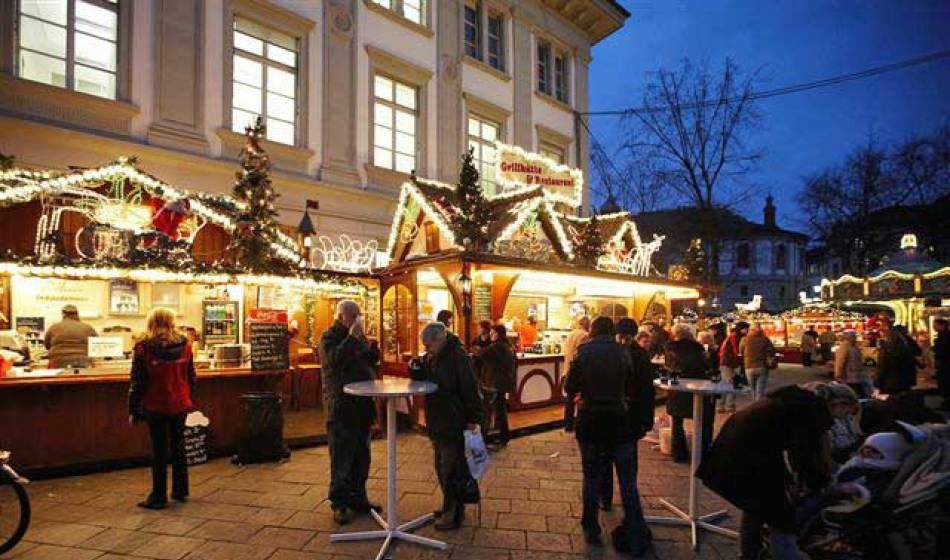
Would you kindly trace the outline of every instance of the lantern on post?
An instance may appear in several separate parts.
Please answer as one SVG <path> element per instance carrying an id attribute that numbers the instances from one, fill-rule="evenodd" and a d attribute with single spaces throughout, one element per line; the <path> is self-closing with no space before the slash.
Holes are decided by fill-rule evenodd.
<path id="1" fill-rule="evenodd" d="M 316 202 L 308 200 L 305 207 L 304 213 L 298 226 L 298 242 L 302 250 L 304 258 L 310 263 L 313 244 L 313 238 L 316 231 L 312 220 L 309 214 L 309 208 L 316 207 Z"/>

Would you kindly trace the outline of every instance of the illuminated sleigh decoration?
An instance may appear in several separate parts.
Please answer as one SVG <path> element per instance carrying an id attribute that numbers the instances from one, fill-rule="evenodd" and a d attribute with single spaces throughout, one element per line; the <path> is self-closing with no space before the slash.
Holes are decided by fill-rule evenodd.
<path id="1" fill-rule="evenodd" d="M 314 250 L 321 260 L 320 269 L 354 273 L 363 272 L 371 272 L 379 249 L 377 240 L 372 240 L 365 242 L 355 239 L 344 234 L 339 236 L 340 241 L 336 242 L 328 236 L 323 235 L 318 238 L 319 247 Z"/>

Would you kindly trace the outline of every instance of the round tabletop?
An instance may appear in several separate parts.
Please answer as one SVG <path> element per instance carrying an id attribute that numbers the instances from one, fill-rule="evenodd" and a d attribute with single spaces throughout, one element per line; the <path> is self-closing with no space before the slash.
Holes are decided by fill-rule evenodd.
<path id="1" fill-rule="evenodd" d="M 663 383 L 660 379 L 654 380 L 654 384 L 656 387 L 671 391 L 676 391 L 701 394 L 728 394 L 740 392 L 735 389 L 731 382 L 726 381 L 717 383 L 705 379 L 683 378 L 678 378 L 678 384 Z"/>
<path id="2" fill-rule="evenodd" d="M 343 392 L 352 395 L 370 397 L 399 397 L 430 394 L 436 391 L 438 387 L 435 383 L 424 381 L 417 381 L 406 378 L 386 378 L 378 380 L 355 382 L 347 384 L 343 387 Z"/>

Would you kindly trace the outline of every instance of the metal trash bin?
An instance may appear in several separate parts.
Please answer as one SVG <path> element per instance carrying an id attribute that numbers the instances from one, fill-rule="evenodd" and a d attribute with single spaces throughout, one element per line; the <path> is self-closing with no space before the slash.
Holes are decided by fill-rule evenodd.
<path id="1" fill-rule="evenodd" d="M 283 443 L 283 418 L 281 406 L 282 398 L 277 392 L 248 392 L 241 396 L 242 415 L 237 441 L 237 452 L 232 459 L 232 463 L 243 464 L 278 461 L 290 457 L 289 448 Z"/>

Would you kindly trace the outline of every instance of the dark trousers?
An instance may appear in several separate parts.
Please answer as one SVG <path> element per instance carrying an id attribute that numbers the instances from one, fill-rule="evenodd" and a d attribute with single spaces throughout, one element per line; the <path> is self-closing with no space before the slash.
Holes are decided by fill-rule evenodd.
<path id="1" fill-rule="evenodd" d="M 765 522 L 756 516 L 744 511 L 741 514 L 739 533 L 740 560 L 758 560 L 762 555 Z M 781 531 L 769 526 L 769 539 L 770 557 L 776 560 L 805 560 L 808 558 L 800 550 L 797 544 L 797 535 Z"/>
<path id="2" fill-rule="evenodd" d="M 811 367 L 813 363 L 812 354 L 811 352 L 802 352 L 802 358 L 803 366 L 806 367 Z"/>
<path id="3" fill-rule="evenodd" d="M 482 426 L 482 433 L 487 441 L 490 427 L 497 428 L 499 435 L 498 443 L 506 444 L 510 441 L 507 405 L 507 398 L 506 394 L 498 391 L 492 390 L 482 387 L 484 408 L 484 422 Z"/>
<path id="4" fill-rule="evenodd" d="M 602 468 L 600 498 L 602 504 L 605 508 L 612 506 L 614 485 L 614 466 L 609 452 L 605 452 L 602 462 Z"/>
<path id="5" fill-rule="evenodd" d="M 684 427 L 684 418 L 679 416 L 672 416 L 672 454 L 675 461 L 684 461 L 688 459 L 689 454 Z M 704 456 L 712 442 L 715 416 L 715 408 L 713 399 L 705 398 L 702 411 L 703 415 L 702 452 Z"/>
<path id="6" fill-rule="evenodd" d="M 638 455 L 636 442 L 629 442 L 616 445 L 579 441 L 583 474 L 583 485 L 582 489 L 583 509 L 581 524 L 586 533 L 599 535 L 601 531 L 599 520 L 599 509 L 603 486 L 604 462 L 610 462 L 615 466 L 624 510 L 623 524 L 633 550 L 641 549 L 646 543 L 648 531 L 644 518 L 637 485 Z"/>
<path id="7" fill-rule="evenodd" d="M 347 426 L 335 421 L 328 421 L 327 426 L 327 435 L 330 460 L 330 483 L 328 497 L 334 510 L 362 505 L 368 501 L 366 487 L 371 462 L 370 453 L 370 434 L 369 425 L 365 428 Z"/>
<path id="8" fill-rule="evenodd" d="M 444 515 L 450 515 L 455 522 L 460 523 L 464 517 L 464 504 L 460 496 L 459 481 L 469 473 L 465 457 L 465 448 L 464 439 L 461 432 L 456 439 L 446 440 L 432 440 L 434 455 L 434 466 L 443 495 L 443 502 L 441 510 Z"/>
<path id="9" fill-rule="evenodd" d="M 167 488 L 167 468 L 170 461 L 172 468 L 172 496 L 176 498 L 188 497 L 189 491 L 188 475 L 184 449 L 184 414 L 170 415 L 147 413 L 147 420 L 152 446 L 152 490 L 148 500 L 155 503 L 165 503 L 168 497 Z"/>

